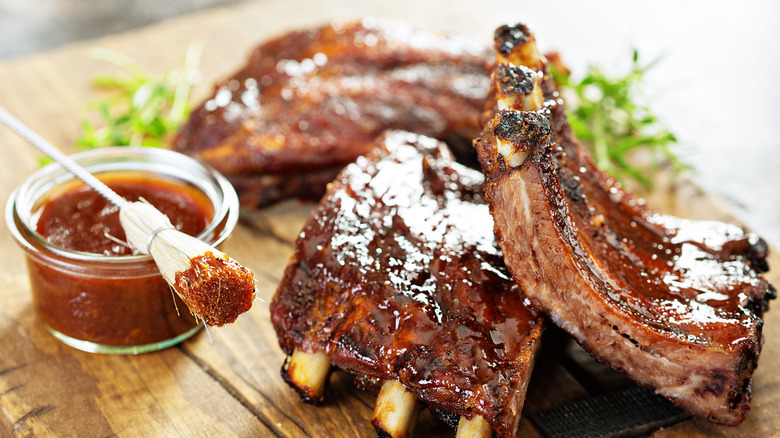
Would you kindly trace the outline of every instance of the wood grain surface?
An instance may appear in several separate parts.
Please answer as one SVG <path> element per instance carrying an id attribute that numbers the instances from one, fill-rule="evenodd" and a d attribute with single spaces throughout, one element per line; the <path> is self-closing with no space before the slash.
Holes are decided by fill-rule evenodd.
<path id="1" fill-rule="evenodd" d="M 260 301 L 233 325 L 203 332 L 183 344 L 160 352 L 133 356 L 115 356 L 84 353 L 61 344 L 42 327 L 33 313 L 22 252 L 7 232 L 0 232 L 0 436 L 185 436 L 189 437 L 272 436 L 370 436 L 375 433 L 369 423 L 374 397 L 356 389 L 344 373 L 333 374 L 323 407 L 304 405 L 279 376 L 283 358 L 270 323 L 267 306 L 293 248 L 293 242 L 312 206 L 289 201 L 263 211 L 242 211 L 239 225 L 223 250 L 256 272 Z M 82 118 L 89 117 L 85 104 L 100 95 L 88 82 L 95 73 L 110 70 L 108 66 L 87 57 L 89 46 L 111 47 L 129 55 L 158 74 L 178 66 L 190 42 L 197 39 L 203 43 L 202 83 L 195 91 L 195 101 L 206 97 L 214 80 L 238 69 L 255 43 L 280 32 L 336 17 L 351 18 L 363 13 L 359 2 L 302 2 L 262 1 L 206 11 L 117 36 L 66 46 L 55 51 L 0 63 L 0 104 L 63 150 L 72 152 Z M 766 341 L 754 382 L 753 408 L 740 428 L 722 428 L 700 420 L 689 420 L 656 432 L 652 436 L 771 436 L 780 434 L 780 312 L 769 311 L 764 329 Z M 592 361 L 576 369 L 554 349 L 544 347 L 533 375 L 519 436 L 542 436 L 528 419 L 531 414 L 630 383 Z M 648 197 L 651 204 L 662 211 L 686 217 L 735 221 L 719 204 L 683 177 L 662 185 Z M 0 128 L 0 199 L 4 200 L 37 167 L 38 154 L 13 133 Z M 504 18 L 484 8 L 456 19 L 451 11 L 418 5 L 421 10 L 416 23 L 451 31 L 468 24 L 469 33 L 489 35 Z M 416 436 L 453 436 L 452 432 L 425 411 L 416 427 Z M 371 13 L 392 16 L 399 3 L 372 6 Z M 776 268 L 768 277 L 780 285 L 780 258 L 773 252 L 769 263 Z M 566 346 L 572 356 L 579 354 L 574 346 Z"/>

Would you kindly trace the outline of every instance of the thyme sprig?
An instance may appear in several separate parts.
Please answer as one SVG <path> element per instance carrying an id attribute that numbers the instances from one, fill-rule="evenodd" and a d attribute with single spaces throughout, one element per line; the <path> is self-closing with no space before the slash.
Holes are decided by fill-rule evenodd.
<path id="1" fill-rule="evenodd" d="M 661 125 L 659 120 L 642 101 L 642 77 L 655 63 L 640 65 L 638 52 L 634 49 L 631 69 L 627 75 L 611 77 L 598 67 L 590 66 L 585 76 L 579 80 L 573 79 L 565 68 L 555 68 L 555 64 L 551 64 L 551 72 L 564 93 L 569 92 L 575 97 L 567 100 L 568 118 L 576 136 L 589 148 L 598 166 L 622 181 L 633 179 L 647 189 L 652 188 L 652 174 L 667 162 L 677 172 L 687 167 L 674 153 L 671 147 L 677 140 L 674 134 Z M 649 165 L 638 158 L 643 150 L 650 157 Z"/>
<path id="2" fill-rule="evenodd" d="M 90 51 L 90 57 L 113 64 L 121 69 L 120 73 L 97 74 L 93 79 L 93 85 L 115 92 L 108 97 L 92 103 L 90 106 L 96 110 L 100 119 L 99 127 L 87 120 L 82 122 L 82 136 L 76 142 L 78 148 L 89 149 L 108 146 L 146 146 L 159 147 L 164 146 L 188 115 L 191 109 L 189 99 L 191 88 L 197 81 L 199 75 L 197 69 L 201 52 L 201 44 L 193 43 L 188 50 L 182 68 L 171 71 L 161 76 L 156 76 L 148 72 L 127 55 L 106 48 L 95 48 Z"/>

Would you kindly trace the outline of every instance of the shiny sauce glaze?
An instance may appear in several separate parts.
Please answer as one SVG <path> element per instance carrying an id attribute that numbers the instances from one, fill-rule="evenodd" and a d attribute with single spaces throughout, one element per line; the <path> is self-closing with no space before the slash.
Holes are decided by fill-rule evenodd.
<path id="1" fill-rule="evenodd" d="M 555 134 L 563 148 L 553 151 L 557 165 L 557 176 L 572 218 L 578 230 L 588 230 L 578 234 L 585 246 L 584 250 L 600 263 L 592 268 L 609 274 L 604 286 L 608 296 L 618 306 L 661 331 L 670 331 L 685 342 L 716 345 L 725 350 L 739 349 L 756 342 L 755 321 L 763 312 L 774 292 L 761 274 L 765 269 L 757 252 L 766 251 L 766 245 L 761 239 L 738 226 L 714 221 L 694 221 L 658 214 L 648 208 L 642 200 L 625 191 L 610 177 L 598 169 L 589 157 L 581 152 L 563 123 L 557 122 Z M 564 118 L 563 109 L 552 104 L 552 118 Z"/>
<path id="2" fill-rule="evenodd" d="M 272 318 L 284 350 L 324 351 L 337 366 L 353 373 L 361 384 L 369 387 L 384 379 L 398 379 L 427 404 L 462 415 L 477 412 L 483 415 L 497 431 L 510 431 L 514 420 L 510 412 L 517 407 L 516 391 L 529 372 L 541 331 L 542 319 L 507 272 L 494 237 L 492 219 L 482 197 L 482 175 L 452 162 L 446 152 L 412 134 L 398 133 L 386 137 L 383 148 L 349 166 L 332 186 L 297 240 L 295 255 L 271 304 Z"/>
<path id="3" fill-rule="evenodd" d="M 483 40 L 420 30 L 398 21 L 366 19 L 358 22 L 338 23 L 289 33 L 266 42 L 254 50 L 246 66 L 231 77 L 219 82 L 212 97 L 195 109 L 173 143 L 173 148 L 206 161 L 229 178 L 238 191 L 242 205 L 263 205 L 291 196 L 319 199 L 340 169 L 371 149 L 377 136 L 386 129 L 403 129 L 446 140 L 465 139 L 464 152 L 471 152 L 470 142 L 479 132 L 477 121 L 489 85 L 485 67 L 490 58 L 489 46 Z M 325 180 L 313 177 L 324 171 L 330 176 Z"/>
<path id="4" fill-rule="evenodd" d="M 516 113 L 519 117 L 533 119 L 543 115 L 550 120 L 553 129 L 552 136 L 539 144 L 529 159 L 549 168 L 543 175 L 544 184 L 555 206 L 552 213 L 572 253 L 585 270 L 596 273 L 605 298 L 621 311 L 659 331 L 670 332 L 683 342 L 716 345 L 725 350 L 742 349 L 757 342 L 756 322 L 776 293 L 761 275 L 766 269 L 766 242 L 738 226 L 712 221 L 694 221 L 658 214 L 647 207 L 643 200 L 626 191 L 610 176 L 598 168 L 591 157 L 574 136 L 568 123 L 564 106 L 549 75 L 545 75 L 542 86 L 546 102 L 538 113 Z M 508 172 L 509 168 L 492 171 Z"/>
<path id="5" fill-rule="evenodd" d="M 57 246 L 109 256 L 115 262 L 66 260 L 44 257 L 27 259 L 34 305 L 42 321 L 55 330 L 70 337 L 103 345 L 126 346 L 144 345 L 170 339 L 193 329 L 198 323 L 160 275 L 151 259 L 145 262 L 123 262 L 124 256 L 132 253 L 128 248 L 104 236 L 106 232 L 117 239 L 124 239 L 116 208 L 94 192 L 80 184 L 72 184 L 60 189 L 42 201 L 38 213 L 37 232 Z M 130 200 L 145 198 L 168 216 L 176 227 L 187 233 L 197 234 L 203 231 L 213 216 L 213 209 L 205 195 L 193 188 L 139 174 L 118 172 L 101 179 L 119 194 Z M 116 262 L 129 264 L 116 267 Z"/>

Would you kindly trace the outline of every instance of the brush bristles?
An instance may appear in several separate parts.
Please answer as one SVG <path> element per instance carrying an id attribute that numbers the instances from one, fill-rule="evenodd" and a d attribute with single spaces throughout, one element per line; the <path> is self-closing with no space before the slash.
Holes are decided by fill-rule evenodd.
<path id="1" fill-rule="evenodd" d="M 225 258 L 224 254 L 203 241 L 176 230 L 166 216 L 149 203 L 140 202 L 130 202 L 120 210 L 120 222 L 126 234 L 127 242 L 139 253 L 152 255 L 164 279 L 171 285 L 175 282 L 176 273 L 186 271 L 191 265 L 191 259 L 210 251 L 216 256 Z"/>
<path id="2" fill-rule="evenodd" d="M 169 283 L 174 284 L 177 273 L 186 271 L 191 265 L 191 261 L 196 257 L 205 254 L 209 251 L 213 253 L 215 257 L 226 258 L 224 254 L 207 244 L 193 237 L 174 229 L 167 229 L 158 233 L 149 246 L 150 254 L 154 259 L 164 279 Z"/>
<path id="3" fill-rule="evenodd" d="M 131 202 L 123 206 L 120 211 L 120 222 L 125 231 L 128 243 L 137 251 L 152 256 L 163 278 L 183 300 L 192 314 L 207 324 L 218 326 L 234 322 L 239 315 L 249 310 L 255 297 L 255 284 L 252 272 L 203 241 L 176 230 L 166 216 L 146 202 Z"/>
<path id="4" fill-rule="evenodd" d="M 133 249 L 142 254 L 149 254 L 149 243 L 151 237 L 160 230 L 173 227 L 169 219 L 162 213 L 149 203 L 137 201 L 139 202 L 129 202 L 123 206 L 120 210 L 119 216 L 121 225 L 125 232 L 127 241 Z"/>

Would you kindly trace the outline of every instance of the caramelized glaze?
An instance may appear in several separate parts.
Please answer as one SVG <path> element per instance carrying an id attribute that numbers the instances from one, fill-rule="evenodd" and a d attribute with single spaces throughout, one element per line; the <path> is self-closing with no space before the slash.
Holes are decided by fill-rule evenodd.
<path id="1" fill-rule="evenodd" d="M 242 203 L 250 207 L 267 205 L 289 195 L 317 200 L 341 168 L 372 148 L 376 137 L 385 129 L 403 129 L 447 140 L 464 137 L 467 148 L 478 131 L 478 115 L 488 88 L 485 67 L 490 55 L 486 41 L 443 35 L 415 28 L 404 22 L 366 19 L 358 22 L 338 23 L 290 33 L 264 43 L 253 51 L 247 65 L 231 77 L 216 84 L 214 94 L 194 111 L 174 142 L 175 149 L 206 161 L 234 182 Z"/>
<path id="2" fill-rule="evenodd" d="M 296 245 L 296 253 L 271 304 L 272 318 L 282 346 L 289 354 L 293 348 L 325 352 L 335 365 L 354 374 L 362 385 L 375 389 L 378 381 L 396 378 L 430 406 L 470 417 L 479 412 L 502 437 L 514 434 L 523 400 L 518 401 L 516 391 L 524 391 L 541 331 L 541 315 L 534 309 L 504 267 L 501 253 L 497 248 L 488 207 L 483 203 L 481 174 L 453 163 L 448 151 L 429 138 L 399 132 L 387 136 L 381 149 L 345 168 L 302 231 Z"/>

